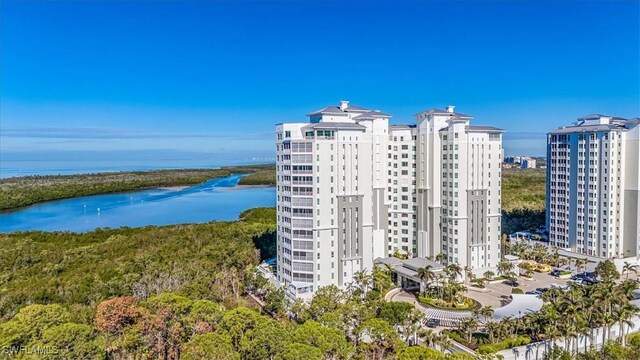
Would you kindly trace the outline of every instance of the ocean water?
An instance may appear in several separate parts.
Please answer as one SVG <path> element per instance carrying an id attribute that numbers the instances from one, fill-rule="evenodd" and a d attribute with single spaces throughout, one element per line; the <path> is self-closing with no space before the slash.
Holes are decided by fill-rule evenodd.
<path id="1" fill-rule="evenodd" d="M 149 225 L 164 225 L 184 223 L 201 223 L 216 220 L 235 220 L 242 211 L 253 207 L 275 206 L 276 198 L 274 187 L 238 187 L 237 184 L 242 175 L 233 175 L 228 177 L 211 180 L 199 185 L 182 189 L 160 189 L 82 197 L 43 203 L 9 212 L 0 213 L 0 232 L 36 230 L 85 232 L 98 228 L 138 227 Z"/>

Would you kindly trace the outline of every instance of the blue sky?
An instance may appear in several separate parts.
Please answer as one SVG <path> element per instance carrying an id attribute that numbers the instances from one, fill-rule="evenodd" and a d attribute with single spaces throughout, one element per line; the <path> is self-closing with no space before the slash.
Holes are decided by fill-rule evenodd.
<path id="1" fill-rule="evenodd" d="M 545 154 L 544 133 L 589 113 L 606 113 L 626 117 L 640 116 L 640 6 L 638 1 L 511 1 L 352 2 L 140 1 L 1 1 L 0 149 L 6 156 L 12 153 L 71 153 L 80 151 L 163 152 L 270 155 L 273 150 L 273 127 L 278 122 L 305 121 L 305 113 L 345 99 L 361 106 L 379 109 L 392 114 L 394 123 L 414 122 L 412 115 L 422 110 L 454 104 L 460 112 L 473 115 L 475 124 L 495 125 L 506 129 L 505 146 L 507 154 Z"/>

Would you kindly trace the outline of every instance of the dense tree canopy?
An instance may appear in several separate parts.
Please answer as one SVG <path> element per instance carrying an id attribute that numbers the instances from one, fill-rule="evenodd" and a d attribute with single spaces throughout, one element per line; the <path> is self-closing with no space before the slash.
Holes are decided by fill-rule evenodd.
<path id="1" fill-rule="evenodd" d="M 258 239 L 267 242 L 267 235 L 275 237 L 275 209 L 271 208 L 246 213 L 242 221 L 140 228 L 102 229 L 80 234 L 65 232 L 26 232 L 0 235 L 0 319 L 7 319 L 15 314 L 20 307 L 32 303 L 48 304 L 55 303 L 72 307 L 71 311 L 76 317 L 93 318 L 92 310 L 102 300 L 114 297 L 131 296 L 141 299 L 164 292 L 176 292 L 188 297 L 214 300 L 229 304 L 237 302 L 241 295 L 244 278 L 258 262 L 258 256 L 252 241 Z M 265 220 L 271 213 L 271 223 Z"/>
<path id="2" fill-rule="evenodd" d="M 0 295 L 0 346 L 12 349 L 47 349 L 34 358 L 133 359 L 314 359 L 388 359 L 415 354 L 445 356 L 434 350 L 408 349 L 406 338 L 413 336 L 421 318 L 411 315 L 412 305 L 385 303 L 384 295 L 392 285 L 389 271 L 379 268 L 359 274 L 358 279 L 345 290 L 332 286 L 321 288 L 310 303 L 286 304 L 284 293 L 254 274 L 259 252 L 253 244 L 274 242 L 275 210 L 264 208 L 244 212 L 239 221 L 131 229 L 98 230 L 82 234 L 66 233 L 25 232 L 0 236 Z M 247 297 L 247 289 L 258 291 L 267 304 L 264 312 Z M 32 354 L 20 351 L 16 358 L 33 359 Z"/>

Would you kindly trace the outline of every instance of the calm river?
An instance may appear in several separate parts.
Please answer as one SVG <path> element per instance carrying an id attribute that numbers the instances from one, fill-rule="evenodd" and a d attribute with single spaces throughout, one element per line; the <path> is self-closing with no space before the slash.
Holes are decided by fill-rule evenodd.
<path id="1" fill-rule="evenodd" d="M 183 189 L 158 189 L 133 192 L 82 197 L 49 202 L 35 205 L 11 212 L 0 213 L 0 232 L 35 230 L 65 230 L 77 232 L 83 232 L 105 227 L 116 228 L 125 226 L 136 227 L 151 225 L 164 225 L 184 223 L 200 223 L 215 220 L 235 220 L 242 211 L 254 207 L 275 206 L 275 187 L 236 187 L 241 175 L 234 175 L 229 177 L 211 180 L 203 184 Z"/>

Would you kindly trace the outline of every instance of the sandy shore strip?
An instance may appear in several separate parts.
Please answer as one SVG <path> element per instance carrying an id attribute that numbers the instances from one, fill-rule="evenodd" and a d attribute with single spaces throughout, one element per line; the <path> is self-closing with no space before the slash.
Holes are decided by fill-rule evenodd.
<path id="1" fill-rule="evenodd" d="M 186 186 L 182 185 L 184 186 L 172 186 L 162 187 L 156 188 L 160 190 L 178 191 L 186 189 L 193 186 Z"/>
<path id="2" fill-rule="evenodd" d="M 244 190 L 254 188 L 270 188 L 275 186 L 269 185 L 237 185 L 234 187 L 228 189 L 231 190 Z"/>

